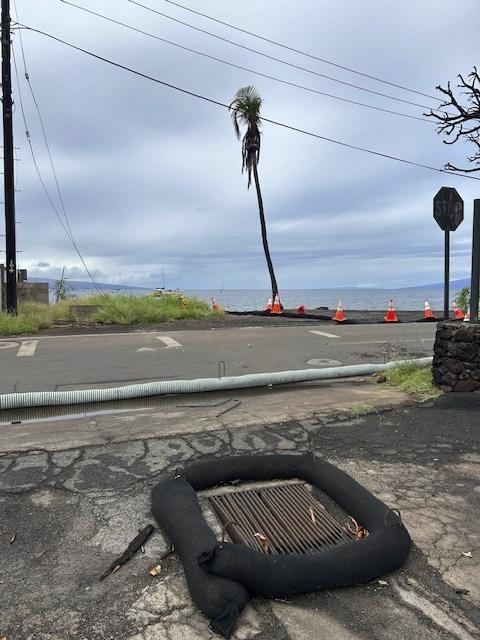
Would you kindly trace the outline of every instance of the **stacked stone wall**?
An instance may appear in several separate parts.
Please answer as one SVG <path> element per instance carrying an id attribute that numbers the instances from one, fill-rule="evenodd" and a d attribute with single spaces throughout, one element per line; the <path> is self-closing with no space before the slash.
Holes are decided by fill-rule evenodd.
<path id="1" fill-rule="evenodd" d="M 444 391 L 468 392 L 480 390 L 480 324 L 471 324 L 460 322 L 443 322 L 438 324 L 434 346 L 433 371 L 433 378 L 436 385 Z"/>

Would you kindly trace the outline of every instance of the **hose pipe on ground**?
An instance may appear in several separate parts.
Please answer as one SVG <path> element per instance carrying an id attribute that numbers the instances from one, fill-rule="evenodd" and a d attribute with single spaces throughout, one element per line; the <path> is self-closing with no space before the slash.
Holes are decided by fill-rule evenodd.
<path id="1" fill-rule="evenodd" d="M 61 391 L 48 391 L 13 393 L 0 395 L 0 410 L 51 406 L 72 405 L 123 400 L 163 395 L 184 394 L 243 389 L 343 378 L 371 375 L 384 370 L 407 364 L 414 364 L 419 367 L 429 367 L 432 362 L 432 356 L 418 359 L 388 362 L 384 364 L 372 364 L 350 365 L 319 369 L 295 370 L 276 372 L 251 374 L 218 378 L 203 378 L 188 380 L 155 381 L 118 387 Z"/>

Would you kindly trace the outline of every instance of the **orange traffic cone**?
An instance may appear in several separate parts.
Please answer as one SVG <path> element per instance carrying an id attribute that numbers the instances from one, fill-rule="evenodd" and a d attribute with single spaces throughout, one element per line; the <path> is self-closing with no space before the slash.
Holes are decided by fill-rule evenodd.
<path id="1" fill-rule="evenodd" d="M 453 305 L 452 305 L 454 313 L 454 319 L 456 320 L 460 320 L 464 319 L 464 315 L 461 309 L 457 306 L 455 302 L 453 302 Z"/>
<path id="2" fill-rule="evenodd" d="M 464 318 L 463 319 L 464 322 L 470 322 L 470 306 L 469 306 Z"/>
<path id="3" fill-rule="evenodd" d="M 388 323 L 394 322 L 398 322 L 398 318 L 395 311 L 394 306 L 394 305 L 392 298 L 389 302 L 387 312 L 385 317 L 384 315 L 384 321 Z"/>
<path id="4" fill-rule="evenodd" d="M 280 314 L 281 312 L 281 307 L 280 303 L 279 296 L 280 295 L 276 294 L 271 312 L 271 313 L 276 314 Z"/>
<path id="5" fill-rule="evenodd" d="M 269 298 L 267 303 L 265 311 L 271 311 L 273 306 L 272 299 L 273 298 Z"/>
<path id="6" fill-rule="evenodd" d="M 212 302 L 212 309 L 216 311 L 223 312 L 224 310 L 222 306 L 215 301 L 217 300 L 213 297 L 211 298 Z"/>
<path id="7" fill-rule="evenodd" d="M 337 309 L 335 314 L 332 320 L 338 322 L 342 322 L 346 320 L 345 315 L 343 307 L 341 300 L 339 300 L 337 305 Z"/>
<path id="8" fill-rule="evenodd" d="M 424 318 L 427 319 L 436 319 L 430 306 L 428 301 L 426 300 L 425 299 L 424 308 Z"/>

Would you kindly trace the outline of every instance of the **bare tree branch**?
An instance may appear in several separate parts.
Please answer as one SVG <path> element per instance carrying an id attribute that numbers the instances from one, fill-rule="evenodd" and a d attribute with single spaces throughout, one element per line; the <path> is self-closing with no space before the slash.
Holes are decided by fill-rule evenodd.
<path id="1" fill-rule="evenodd" d="M 438 109 L 433 109 L 425 116 L 434 118 L 437 122 L 437 133 L 445 135 L 444 143 L 450 145 L 454 144 L 459 140 L 466 140 L 473 144 L 478 150 L 473 156 L 467 157 L 468 162 L 475 165 L 471 168 L 459 168 L 449 163 L 444 166 L 446 170 L 468 173 L 480 171 L 480 75 L 475 65 L 472 72 L 466 78 L 461 74 L 457 75 L 460 81 L 457 87 L 466 99 L 467 106 L 461 103 L 459 98 L 455 96 L 449 81 L 445 89 L 440 85 L 436 87 L 445 97 Z M 453 107 L 454 112 L 444 110 Z"/>

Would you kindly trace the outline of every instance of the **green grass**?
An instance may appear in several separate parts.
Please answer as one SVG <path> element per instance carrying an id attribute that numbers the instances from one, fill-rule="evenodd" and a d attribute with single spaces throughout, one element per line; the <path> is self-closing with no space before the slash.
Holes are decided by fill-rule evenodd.
<path id="1" fill-rule="evenodd" d="M 49 327 L 51 324 L 44 314 L 22 313 L 16 316 L 11 316 L 2 312 L 0 315 L 0 335 L 32 334 L 38 332 L 40 329 Z"/>
<path id="2" fill-rule="evenodd" d="M 40 329 L 48 328 L 57 323 L 90 324 L 119 324 L 123 325 L 142 324 L 150 324 L 183 319 L 219 316 L 219 312 L 211 310 L 208 304 L 194 298 L 188 298 L 184 296 L 142 297 L 123 295 L 113 295 L 105 296 L 98 294 L 77 300 L 63 301 L 50 305 L 44 305 L 33 303 L 21 304 L 17 316 L 4 313 L 0 313 L 0 335 L 36 334 Z M 69 305 L 97 305 L 99 310 L 87 318 L 81 319 L 72 317 Z"/>
<path id="3" fill-rule="evenodd" d="M 88 297 L 88 304 L 98 305 L 102 307 L 94 317 L 96 322 L 104 324 L 146 324 L 183 319 L 218 316 L 219 312 L 213 311 L 207 303 L 194 298 L 189 298 L 182 296 L 143 297 L 119 295 L 108 296 L 108 302 L 101 294 Z"/>
<path id="4" fill-rule="evenodd" d="M 386 383 L 390 386 L 412 394 L 421 399 L 424 400 L 436 397 L 440 395 L 441 391 L 433 385 L 433 381 L 431 368 L 420 368 L 413 363 L 406 363 L 385 371 L 381 372 L 386 378 Z"/>
<path id="5" fill-rule="evenodd" d="M 364 403 L 360 402 L 350 406 L 349 409 L 350 413 L 356 418 L 366 415 L 375 411 L 375 406 L 371 403 Z"/>

